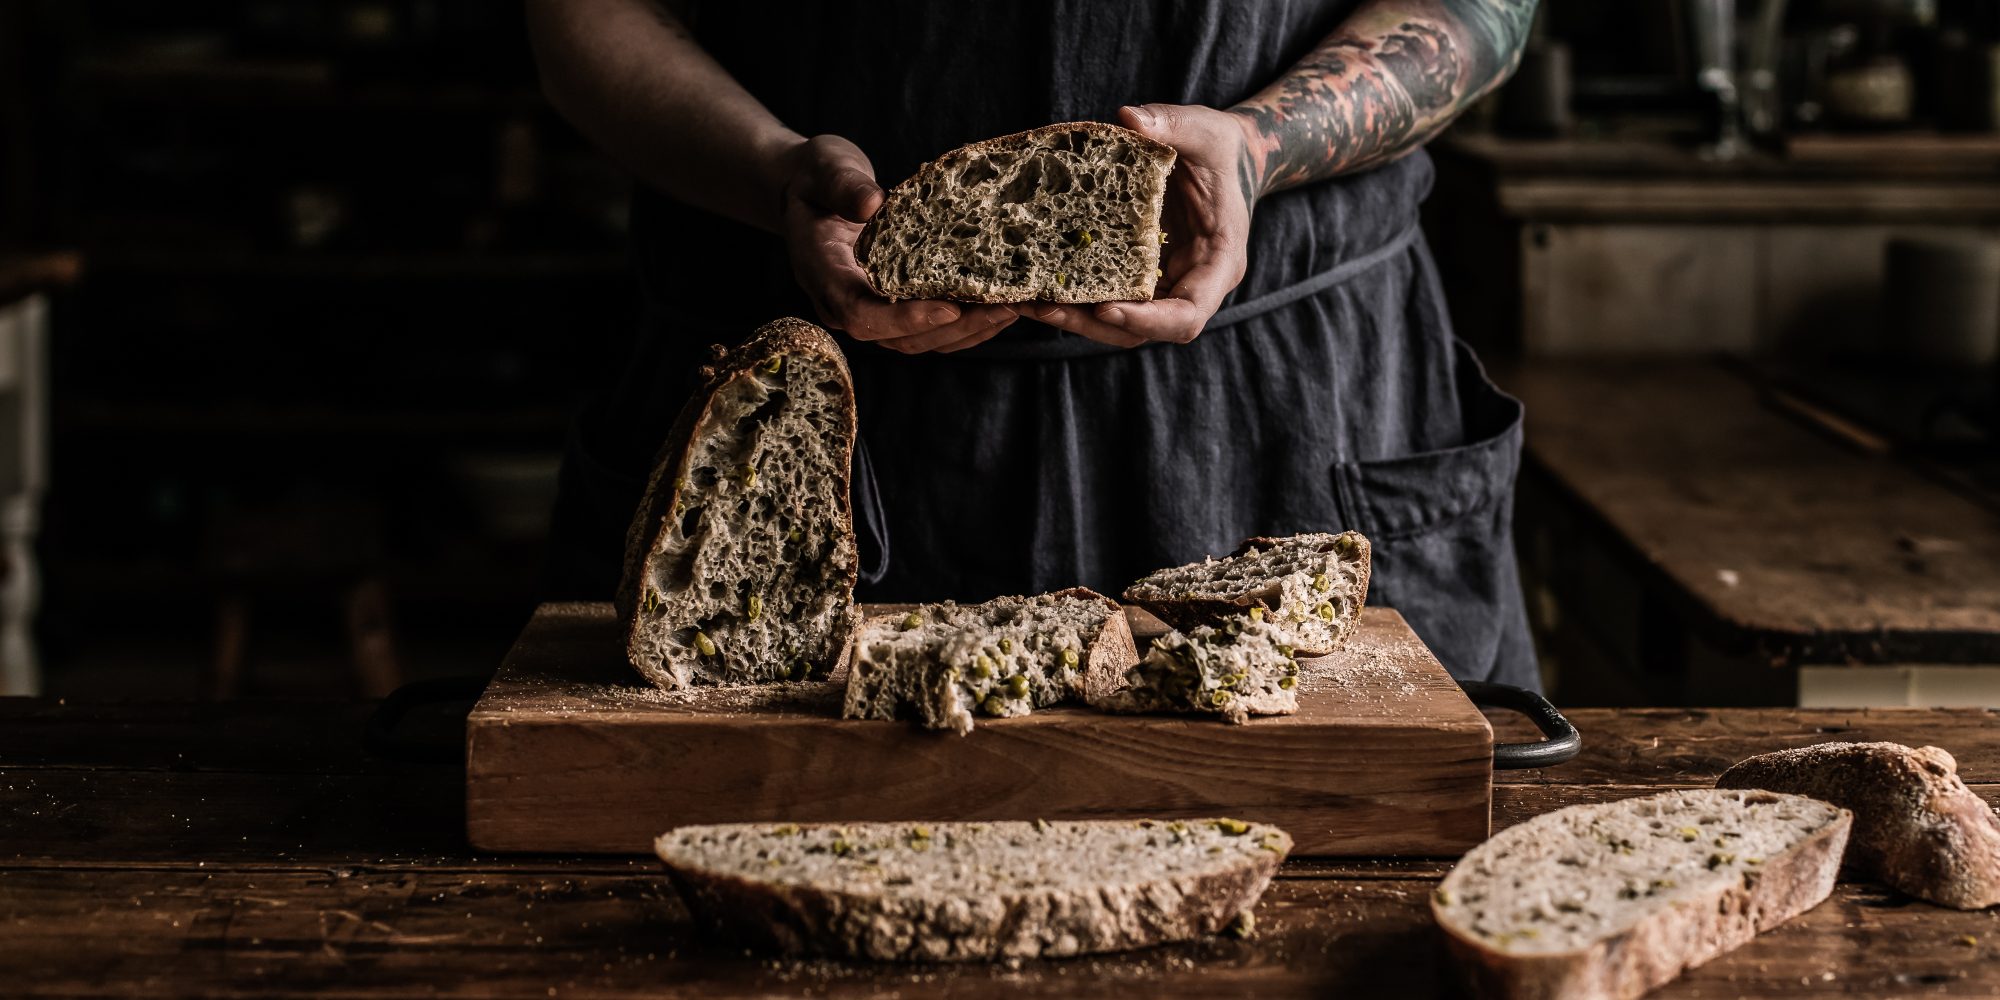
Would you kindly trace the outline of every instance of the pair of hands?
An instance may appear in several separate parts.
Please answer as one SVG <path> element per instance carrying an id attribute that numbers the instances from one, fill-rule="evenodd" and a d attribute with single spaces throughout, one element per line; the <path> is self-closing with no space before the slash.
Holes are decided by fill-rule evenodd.
<path id="1" fill-rule="evenodd" d="M 959 351 L 987 341 L 1023 316 L 1108 345 L 1127 348 L 1158 341 L 1191 342 L 1246 272 L 1246 246 L 1252 208 L 1238 175 L 1248 142 L 1244 118 L 1201 106 L 1150 105 L 1120 109 L 1123 125 L 1175 148 L 1179 157 L 1168 183 L 1162 226 L 1172 237 L 1161 266 L 1165 273 L 1153 301 L 1073 305 L 1038 303 L 967 305 L 931 300 L 892 302 L 877 296 L 854 256 L 857 236 L 885 199 L 868 158 L 852 143 L 836 136 L 820 135 L 794 148 L 782 196 L 781 229 L 798 282 L 812 300 L 823 322 L 856 338 L 907 354 Z"/>

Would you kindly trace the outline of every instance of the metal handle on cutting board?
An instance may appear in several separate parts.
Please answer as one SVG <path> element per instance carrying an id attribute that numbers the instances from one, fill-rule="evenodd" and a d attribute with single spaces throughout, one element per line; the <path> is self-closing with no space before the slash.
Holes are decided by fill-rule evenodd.
<path id="1" fill-rule="evenodd" d="M 1524 688 L 1500 683 L 1477 681 L 1462 681 L 1460 685 L 1475 705 L 1508 709 L 1526 716 L 1535 724 L 1546 739 L 1537 742 L 1496 744 L 1493 749 L 1493 769 L 1498 770 L 1530 769 L 1558 765 L 1575 757 L 1583 745 L 1577 729 L 1542 695 Z"/>

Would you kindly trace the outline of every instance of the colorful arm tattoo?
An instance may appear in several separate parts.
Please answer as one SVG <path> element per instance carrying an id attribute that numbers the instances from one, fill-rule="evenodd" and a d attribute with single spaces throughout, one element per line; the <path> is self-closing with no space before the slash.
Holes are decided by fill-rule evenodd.
<path id="1" fill-rule="evenodd" d="M 1385 164 L 1432 137 L 1470 104 L 1504 80 L 1516 65 L 1534 13 L 1536 0 L 1369 0 L 1285 75 L 1230 111 L 1250 119 L 1252 137 L 1239 173 L 1247 199 L 1255 197 L 1295 185 Z"/>

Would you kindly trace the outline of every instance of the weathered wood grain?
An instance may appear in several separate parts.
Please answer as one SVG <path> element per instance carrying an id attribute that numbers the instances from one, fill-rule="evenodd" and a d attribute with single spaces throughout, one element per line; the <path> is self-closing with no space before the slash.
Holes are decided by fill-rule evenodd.
<path id="1" fill-rule="evenodd" d="M 1731 765 L 1751 755 L 1815 743 L 1884 741 L 1943 747 L 1957 758 L 1960 776 L 1968 782 L 2000 782 L 2000 709 L 1710 709 L 1650 708 L 1642 709 L 1580 709 L 1565 713 L 1582 733 L 1584 746 L 1577 759 L 1549 769 L 1495 773 L 1496 783 L 1639 784 L 1708 784 Z M 1496 740 L 1506 742 L 1536 739 L 1534 729 L 1520 717 L 1496 712 L 1491 716 Z"/>
<path id="2" fill-rule="evenodd" d="M 1371 608 L 1344 652 L 1303 664 L 1298 714 L 1231 726 L 1206 718 L 1107 715 L 1082 709 L 1047 710 L 1016 719 L 984 720 L 970 737 L 920 730 L 901 722 L 839 720 L 837 684 L 810 686 L 746 708 L 741 690 L 662 695 L 628 674 L 607 605 L 551 605 L 537 613 L 468 722 L 467 825 L 472 844 L 493 851 L 644 852 L 662 828 L 703 822 L 1052 819 L 1224 814 L 1280 824 L 1293 834 L 1300 854 L 1376 855 L 1457 853 L 1487 836 L 1491 729 L 1396 613 Z"/>
<path id="3" fill-rule="evenodd" d="M 1432 997 L 1456 995 L 1426 905 L 1431 879 L 1276 879 L 1258 907 L 1258 936 L 1249 941 L 1219 939 L 1128 954 L 1019 965 L 905 966 L 756 957 L 704 936 L 659 875 L 531 875 L 458 872 L 272 870 L 260 872 L 0 870 L 0 978 L 12 995 L 158 995 L 617 996 L 669 991 L 688 996 L 945 994 L 1055 996 L 1230 994 Z M 1864 886 L 1847 885 L 1829 902 L 1658 992 L 1657 997 L 1993 995 L 2000 981 L 2000 917 L 1934 908 Z"/>

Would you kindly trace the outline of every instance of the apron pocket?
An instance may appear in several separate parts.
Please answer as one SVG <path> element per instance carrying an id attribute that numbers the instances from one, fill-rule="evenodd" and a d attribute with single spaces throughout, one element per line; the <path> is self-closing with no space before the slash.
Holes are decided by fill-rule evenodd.
<path id="1" fill-rule="evenodd" d="M 1376 461 L 1336 463 L 1333 472 L 1336 496 L 1346 525 L 1369 536 L 1373 549 L 1369 603 L 1398 608 L 1454 676 L 1483 680 L 1514 657 L 1525 635 L 1518 571 L 1511 538 L 1512 500 L 1522 440 L 1522 405 L 1492 384 L 1468 346 L 1456 342 L 1456 380 L 1468 443 L 1448 449 Z"/>

